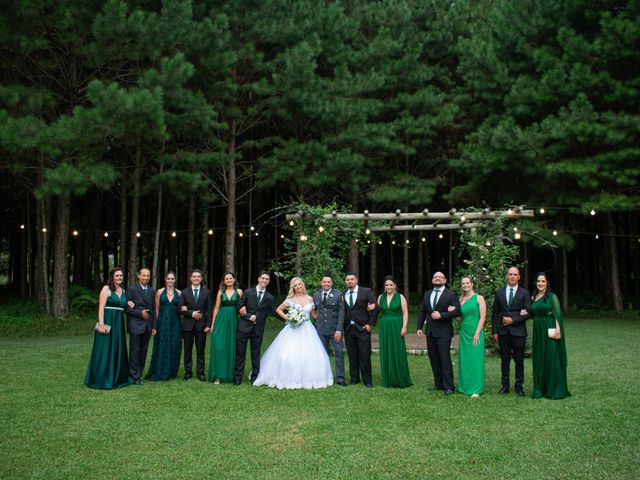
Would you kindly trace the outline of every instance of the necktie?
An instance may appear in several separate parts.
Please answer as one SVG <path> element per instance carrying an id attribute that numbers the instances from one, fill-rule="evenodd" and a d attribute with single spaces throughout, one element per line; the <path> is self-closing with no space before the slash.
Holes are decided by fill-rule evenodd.
<path id="1" fill-rule="evenodd" d="M 326 304 L 327 292 L 324 292 L 323 295 L 323 304 Z"/>
<path id="2" fill-rule="evenodd" d="M 349 294 L 349 305 L 352 309 L 353 305 L 353 296 L 354 292 L 352 289 Z"/>
<path id="3" fill-rule="evenodd" d="M 143 288 L 144 292 L 144 297 L 146 302 L 148 299 L 148 288 Z"/>
<path id="4" fill-rule="evenodd" d="M 433 301 L 432 308 L 434 310 L 436 310 L 436 305 L 438 300 L 438 296 L 440 291 L 439 289 L 436 289 Z"/>
<path id="5" fill-rule="evenodd" d="M 198 303 L 199 295 L 199 289 L 197 288 L 195 289 L 194 290 L 194 296 L 196 304 Z"/>
<path id="6" fill-rule="evenodd" d="M 263 291 L 258 291 L 258 304 L 260 304 L 262 299 Z"/>
<path id="7" fill-rule="evenodd" d="M 508 303 L 509 305 L 507 306 L 511 306 L 512 303 L 514 298 L 514 289 L 512 286 L 510 289 L 509 299 Z"/>

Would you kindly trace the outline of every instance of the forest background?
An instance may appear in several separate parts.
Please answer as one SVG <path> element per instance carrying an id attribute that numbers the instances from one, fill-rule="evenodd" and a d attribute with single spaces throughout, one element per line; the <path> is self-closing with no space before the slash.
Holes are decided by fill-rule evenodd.
<path id="1" fill-rule="evenodd" d="M 274 289 L 283 294 L 301 229 L 286 222 L 285 213 L 304 208 L 350 212 L 441 211 L 525 206 L 536 211 L 536 218 L 505 223 L 500 242 L 518 245 L 518 262 L 524 265 L 523 283 L 530 288 L 535 271 L 548 271 L 567 308 L 636 309 L 640 303 L 639 155 L 640 151 L 640 1 L 481 0 L 477 1 L 151 1 L 5 1 L 0 16 L 0 274 L 11 297 L 33 298 L 57 318 L 67 315 L 74 292 L 98 288 L 113 265 L 122 266 L 130 283 L 141 264 L 151 267 L 155 283 L 173 269 L 183 287 L 193 266 L 204 269 L 208 284 L 215 286 L 224 271 L 236 271 L 241 284 L 252 284 L 263 267 L 275 272 Z M 412 301 L 425 289 L 434 270 L 443 270 L 451 279 L 465 269 L 465 252 L 459 232 L 366 235 L 363 224 L 359 231 L 340 238 L 345 269 L 360 271 L 361 282 L 380 290 L 382 276 L 393 272 Z"/>

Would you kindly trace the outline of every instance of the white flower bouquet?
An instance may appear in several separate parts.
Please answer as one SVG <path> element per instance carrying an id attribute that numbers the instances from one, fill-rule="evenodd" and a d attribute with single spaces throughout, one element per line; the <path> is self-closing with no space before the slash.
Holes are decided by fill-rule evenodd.
<path id="1" fill-rule="evenodd" d="M 286 323 L 290 325 L 293 328 L 300 326 L 303 322 L 307 320 L 306 316 L 303 312 L 300 307 L 294 304 L 289 307 L 286 313 L 286 319 L 287 317 Z"/>

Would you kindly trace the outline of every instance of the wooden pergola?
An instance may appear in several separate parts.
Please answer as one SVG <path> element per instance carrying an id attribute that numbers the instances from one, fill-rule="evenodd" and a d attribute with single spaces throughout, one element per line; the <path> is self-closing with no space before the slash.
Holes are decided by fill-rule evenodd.
<path id="1" fill-rule="evenodd" d="M 346 222 L 362 221 L 367 233 L 375 232 L 379 233 L 402 232 L 408 244 L 409 232 L 440 231 L 447 231 L 477 228 L 483 222 L 505 217 L 511 219 L 527 217 L 534 217 L 534 210 L 520 206 L 502 210 L 495 210 L 487 209 L 469 212 L 459 211 L 453 208 L 446 212 L 432 212 L 425 208 L 420 212 L 404 213 L 399 209 L 391 213 L 372 213 L 365 209 L 363 213 L 340 213 L 336 211 L 316 217 L 301 211 L 286 215 L 287 221 L 313 220 L 321 219 L 325 221 Z M 405 292 L 409 292 L 409 259 L 408 250 L 404 248 L 403 259 L 403 280 Z M 371 248 L 371 265 L 372 287 L 376 289 L 375 281 L 377 269 L 377 260 L 376 245 L 372 241 Z M 352 256 L 357 254 L 357 245 L 355 239 L 351 242 L 349 269 L 357 271 L 357 257 L 354 265 Z M 390 225 L 380 226 L 368 226 L 369 222 L 388 221 Z M 423 251 L 421 247 L 418 251 L 419 272 L 423 264 Z M 358 228 L 337 226 L 340 231 L 358 231 Z M 449 253 L 449 277 L 451 274 L 451 247 Z M 301 264 L 300 254 L 298 255 L 298 268 Z M 417 278 L 421 278 L 420 272 Z"/>

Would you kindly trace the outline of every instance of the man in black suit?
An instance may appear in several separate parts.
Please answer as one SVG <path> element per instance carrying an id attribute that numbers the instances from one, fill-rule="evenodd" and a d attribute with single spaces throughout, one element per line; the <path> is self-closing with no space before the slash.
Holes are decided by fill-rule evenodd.
<path id="1" fill-rule="evenodd" d="M 184 345 L 184 366 L 185 374 L 183 380 L 189 380 L 192 376 L 192 354 L 194 339 L 195 338 L 197 361 L 196 371 L 199 380 L 206 381 L 204 372 L 206 337 L 205 329 L 211 321 L 211 311 L 212 301 L 209 290 L 202 285 L 203 277 L 202 270 L 194 269 L 190 275 L 191 286 L 183 289 L 180 304 L 180 310 L 183 317 L 182 324 L 182 334 Z"/>
<path id="2" fill-rule="evenodd" d="M 423 334 L 423 327 L 426 321 L 427 346 L 429 358 L 434 378 L 434 385 L 433 390 L 443 390 L 446 396 L 452 395 L 454 388 L 454 377 L 450 351 L 453 334 L 452 319 L 460 316 L 460 302 L 454 292 L 446 288 L 446 276 L 441 272 L 436 272 L 432 277 L 433 288 L 425 292 L 418 316 L 417 334 L 420 338 Z M 449 307 L 454 307 L 450 312 Z"/>
<path id="3" fill-rule="evenodd" d="M 257 287 L 246 289 L 238 303 L 239 317 L 237 327 L 236 352 L 234 384 L 240 386 L 245 368 L 247 342 L 251 343 L 250 347 L 252 368 L 249 377 L 250 382 L 254 382 L 260 372 L 260 352 L 267 316 L 275 310 L 274 298 L 266 289 L 270 281 L 270 273 L 263 271 L 259 274 Z"/>
<path id="4" fill-rule="evenodd" d="M 135 385 L 141 385 L 141 377 L 145 366 L 150 336 L 156 334 L 155 290 L 149 286 L 150 270 L 145 267 L 141 267 L 137 275 L 138 283 L 127 288 L 126 292 L 127 304 L 125 311 L 127 315 L 127 326 L 130 337 L 129 375 Z"/>
<path id="5" fill-rule="evenodd" d="M 492 314 L 492 332 L 494 339 L 498 344 L 501 357 L 502 385 L 499 394 L 507 394 L 510 387 L 510 362 L 513 357 L 515 364 L 515 391 L 520 396 L 524 396 L 523 384 L 524 380 L 524 356 L 527 333 L 526 320 L 530 318 L 530 311 L 531 301 L 529 292 L 518 285 L 520 274 L 518 267 L 510 267 L 506 274 L 507 286 L 496 291 L 494 299 Z"/>
<path id="6" fill-rule="evenodd" d="M 333 288 L 333 283 L 331 275 L 323 275 L 321 282 L 321 289 L 316 292 L 313 297 L 313 301 L 315 306 L 313 313 L 316 329 L 326 351 L 329 355 L 329 345 L 332 345 L 335 357 L 336 379 L 338 385 L 346 386 L 343 350 L 344 312 L 345 308 L 343 298 L 339 291 Z"/>
<path id="7" fill-rule="evenodd" d="M 350 378 L 351 385 L 360 383 L 360 375 L 365 387 L 372 387 L 371 356 L 371 329 L 376 323 L 378 311 L 375 297 L 370 289 L 358 286 L 358 276 L 352 272 L 348 272 L 345 278 L 347 289 L 344 293 L 345 318 L 344 322 L 346 343 L 348 351 Z"/>

